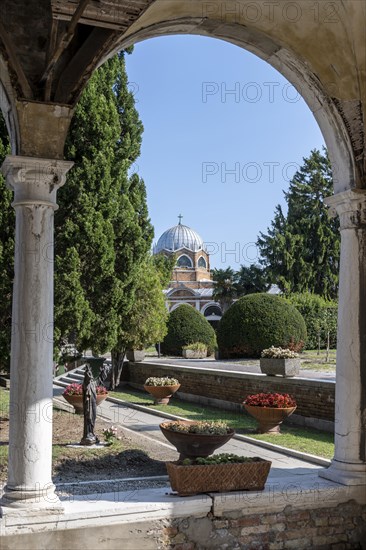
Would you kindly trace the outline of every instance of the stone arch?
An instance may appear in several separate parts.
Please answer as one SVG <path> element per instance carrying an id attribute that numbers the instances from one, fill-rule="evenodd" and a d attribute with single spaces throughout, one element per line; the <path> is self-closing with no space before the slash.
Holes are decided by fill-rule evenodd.
<path id="1" fill-rule="evenodd" d="M 288 49 L 284 48 L 260 31 L 243 27 L 235 23 L 222 25 L 194 20 L 179 20 L 162 20 L 133 33 L 116 47 L 108 57 L 116 53 L 119 49 L 128 47 L 145 40 L 162 36 L 181 34 L 199 35 L 223 40 L 238 46 L 254 54 L 261 59 L 266 61 L 289 81 L 303 98 L 317 122 L 321 131 L 327 147 L 333 172 L 334 192 L 338 193 L 348 189 L 363 186 L 362 177 L 363 167 L 357 166 L 351 140 L 345 123 L 330 92 L 334 90 L 335 82 L 328 83 L 331 90 L 327 91 L 318 76 L 311 71 L 306 61 Z"/>

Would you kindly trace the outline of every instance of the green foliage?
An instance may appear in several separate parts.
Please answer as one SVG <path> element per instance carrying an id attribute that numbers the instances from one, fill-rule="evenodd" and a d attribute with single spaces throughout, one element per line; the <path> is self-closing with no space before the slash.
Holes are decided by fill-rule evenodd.
<path id="1" fill-rule="evenodd" d="M 137 282 L 134 291 L 133 303 L 128 311 L 128 315 L 123 315 L 120 322 L 119 331 L 118 343 L 116 347 L 120 350 L 131 349 L 142 349 L 162 340 L 167 332 L 166 324 L 168 316 L 161 284 L 160 280 L 160 276 L 154 264 L 153 260 L 150 258 L 140 265 L 140 269 L 137 275 Z"/>
<path id="2" fill-rule="evenodd" d="M 207 346 L 204 344 L 200 342 L 194 342 L 182 347 L 183 350 L 189 350 L 203 352 L 207 352 Z"/>
<path id="3" fill-rule="evenodd" d="M 223 358 L 238 357 L 260 357 L 262 351 L 271 346 L 286 348 L 300 352 L 306 340 L 306 328 L 304 319 L 298 310 L 280 297 L 262 293 L 249 295 L 241 298 L 231 306 L 221 319 L 217 333 L 220 354 Z"/>
<path id="4" fill-rule="evenodd" d="M 324 349 L 327 347 L 328 333 L 329 331 L 329 343 L 331 348 L 335 348 L 337 343 L 337 303 L 334 301 L 328 301 L 317 295 L 309 293 L 295 293 L 287 296 L 287 300 L 298 309 L 304 318 L 307 329 L 306 349 L 317 349 L 320 343 L 320 349 Z"/>
<path id="5" fill-rule="evenodd" d="M 56 214 L 55 303 L 56 342 L 60 346 L 65 340 L 75 342 L 79 349 L 92 348 L 95 353 L 103 353 L 116 347 L 126 333 L 124 322 L 134 303 L 140 276 L 147 277 L 140 268 L 142 262 L 146 261 L 153 235 L 153 230 L 148 216 L 144 181 L 136 174 L 128 175 L 128 171 L 139 154 L 143 128 L 134 105 L 133 95 L 128 90 L 123 52 L 106 62 L 91 78 L 80 99 L 72 121 L 65 148 L 65 156 L 76 163 L 70 172 L 66 184 L 59 192 L 59 209 Z M 130 318 L 136 323 L 136 309 Z"/>
<path id="6" fill-rule="evenodd" d="M 176 264 L 176 255 L 172 254 L 168 256 L 162 253 L 158 253 L 160 254 L 156 254 L 151 258 L 159 274 L 161 284 L 163 288 L 167 287 L 172 279 L 173 270 Z"/>
<path id="7" fill-rule="evenodd" d="M 11 328 L 12 288 L 13 279 L 14 253 L 14 241 L 15 213 L 11 206 L 12 198 L 12 193 L 6 186 L 4 178 L 0 172 L 0 290 L 1 302 L 0 325 L 0 371 L 9 372 L 10 368 L 10 350 Z M 0 115 L 0 166 L 3 162 L 6 155 L 10 153 L 9 141 L 4 119 Z"/>
<path id="8" fill-rule="evenodd" d="M 254 293 L 266 292 L 270 286 L 265 270 L 257 265 L 253 264 L 248 267 L 242 265 L 237 275 L 238 295 L 241 296 Z"/>
<path id="9" fill-rule="evenodd" d="M 182 354 L 182 347 L 195 342 L 200 342 L 206 345 L 209 354 L 214 352 L 216 345 L 216 336 L 214 330 L 204 316 L 194 308 L 187 304 L 182 304 L 169 314 L 168 325 L 168 331 L 161 345 L 161 350 L 163 354 L 181 356 Z"/>
<path id="10" fill-rule="evenodd" d="M 257 243 L 262 257 L 261 264 L 265 267 L 270 281 L 277 284 L 284 293 L 303 292 L 311 292 L 322 296 L 327 299 L 336 298 L 338 289 L 338 277 L 340 246 L 339 223 L 337 218 L 331 218 L 323 199 L 333 194 L 333 186 L 330 162 L 326 151 L 313 150 L 309 158 L 304 159 L 304 164 L 295 174 L 285 195 L 288 208 L 287 217 L 283 212 L 280 206 L 276 206 L 275 215 L 267 234 L 261 233 Z"/>
<path id="11" fill-rule="evenodd" d="M 253 293 L 264 292 L 268 290 L 270 286 L 265 269 L 257 265 L 253 264 L 248 267 L 242 265 L 237 273 L 230 267 L 226 269 L 215 269 L 212 271 L 214 284 L 213 299 L 219 303 L 224 314 L 234 301 L 236 299 L 242 296 Z"/>
<path id="12" fill-rule="evenodd" d="M 230 267 L 226 269 L 214 269 L 212 272 L 212 277 L 214 282 L 213 299 L 220 304 L 221 309 L 224 314 L 230 306 L 237 297 L 238 295 L 238 274 Z"/>

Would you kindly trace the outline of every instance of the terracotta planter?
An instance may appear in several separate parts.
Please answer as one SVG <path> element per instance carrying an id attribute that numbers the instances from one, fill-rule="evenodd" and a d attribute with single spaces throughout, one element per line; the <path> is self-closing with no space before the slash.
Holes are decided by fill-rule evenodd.
<path id="1" fill-rule="evenodd" d="M 206 358 L 207 356 L 207 350 L 205 351 L 194 350 L 188 349 L 183 349 L 182 352 L 183 358 L 190 359 L 199 359 Z"/>
<path id="2" fill-rule="evenodd" d="M 295 411 L 296 407 L 284 408 L 273 408 L 256 406 L 248 405 L 244 404 L 246 411 L 257 420 L 258 426 L 257 433 L 280 433 L 280 424 L 289 416 Z"/>
<path id="3" fill-rule="evenodd" d="M 180 496 L 186 496 L 200 493 L 215 492 L 223 492 L 243 490 L 263 490 L 271 467 L 271 462 L 254 456 L 253 461 L 242 463 L 195 465 L 184 466 L 178 463 L 167 462 L 166 464 L 171 486 L 173 490 L 178 492 Z"/>
<path id="4" fill-rule="evenodd" d="M 160 386 L 148 386 L 144 385 L 144 389 L 154 397 L 154 404 L 168 404 L 170 399 L 175 392 L 180 388 L 180 383 L 176 385 Z"/>
<path id="5" fill-rule="evenodd" d="M 81 415 L 83 414 L 83 399 L 82 395 L 67 395 L 63 394 L 63 396 L 67 402 L 71 404 L 74 408 L 75 409 L 75 413 Z M 101 395 L 97 395 L 97 401 L 96 399 L 97 406 L 102 402 L 105 400 L 108 395 L 109 394 L 99 394 Z"/>
<path id="6" fill-rule="evenodd" d="M 229 433 L 221 435 L 215 435 L 201 434 L 177 432 L 166 428 L 167 423 L 162 423 L 160 426 L 161 431 L 170 443 L 172 443 L 180 454 L 179 460 L 182 460 L 186 458 L 207 457 L 230 440 L 236 432 L 232 428 Z M 190 424 L 190 421 L 179 421 L 183 424 Z"/>
<path id="7" fill-rule="evenodd" d="M 260 368 L 262 373 L 271 376 L 279 375 L 285 377 L 293 377 L 298 375 L 300 371 L 300 358 L 292 358 L 288 359 L 280 358 L 260 358 Z"/>

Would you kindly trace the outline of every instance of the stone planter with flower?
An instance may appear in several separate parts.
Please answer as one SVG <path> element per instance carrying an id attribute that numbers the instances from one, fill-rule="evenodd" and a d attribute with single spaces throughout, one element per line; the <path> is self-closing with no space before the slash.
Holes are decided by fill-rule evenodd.
<path id="1" fill-rule="evenodd" d="M 170 399 L 175 392 L 179 389 L 180 385 L 179 381 L 175 378 L 169 377 L 149 377 L 145 382 L 144 389 L 154 397 L 154 404 L 168 404 Z"/>
<path id="2" fill-rule="evenodd" d="M 206 358 L 207 356 L 207 346 L 204 344 L 200 342 L 195 342 L 182 347 L 182 354 L 184 358 L 189 359 L 195 359 Z"/>
<path id="3" fill-rule="evenodd" d="M 69 403 L 74 407 L 76 415 L 77 414 L 83 415 L 83 389 L 82 384 L 76 383 L 72 383 L 66 387 L 62 395 L 68 403 Z M 103 401 L 105 400 L 108 395 L 108 392 L 104 386 L 97 386 L 96 389 L 97 398 L 96 401 L 97 406 Z"/>
<path id="4" fill-rule="evenodd" d="M 293 377 L 298 375 L 300 371 L 300 361 L 299 354 L 289 349 L 277 348 L 271 345 L 271 347 L 262 351 L 260 363 L 261 372 L 269 376 L 279 375 L 285 377 Z"/>
<path id="5" fill-rule="evenodd" d="M 280 434 L 280 424 L 295 411 L 297 405 L 295 399 L 288 394 L 272 393 L 261 393 L 247 396 L 243 404 L 247 412 L 257 420 L 258 426 L 257 433 Z"/>

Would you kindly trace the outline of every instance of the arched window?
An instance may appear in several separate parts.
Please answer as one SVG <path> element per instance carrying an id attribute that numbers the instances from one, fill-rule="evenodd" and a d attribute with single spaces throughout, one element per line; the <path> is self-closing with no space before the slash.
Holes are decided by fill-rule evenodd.
<path id="1" fill-rule="evenodd" d="M 198 266 L 199 268 L 203 268 L 205 269 L 207 268 L 207 264 L 205 259 L 202 255 L 198 260 Z"/>
<path id="2" fill-rule="evenodd" d="M 205 317 L 209 317 L 212 315 L 213 315 L 221 317 L 222 315 L 221 309 L 217 306 L 214 305 L 207 307 L 206 310 L 205 309 L 204 314 Z"/>
<path id="3" fill-rule="evenodd" d="M 192 268 L 193 266 L 192 261 L 187 255 L 183 255 L 179 257 L 177 261 L 177 267 L 186 268 Z"/>

